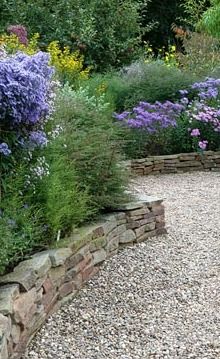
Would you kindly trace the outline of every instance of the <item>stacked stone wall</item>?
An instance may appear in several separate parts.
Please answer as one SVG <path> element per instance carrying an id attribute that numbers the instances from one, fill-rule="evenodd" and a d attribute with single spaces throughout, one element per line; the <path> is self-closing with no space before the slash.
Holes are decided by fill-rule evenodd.
<path id="1" fill-rule="evenodd" d="M 156 175 L 161 174 L 180 173 L 196 171 L 220 171 L 220 152 L 206 151 L 202 153 L 187 153 L 174 155 L 154 156 L 149 157 L 140 159 L 131 160 L 126 162 L 126 166 L 131 169 L 132 173 L 140 176 L 145 175 Z"/>
<path id="2" fill-rule="evenodd" d="M 66 247 L 49 250 L 35 254 L 32 258 L 22 262 L 10 273 L 0 278 L 0 359 L 20 359 L 33 335 L 37 332 L 49 315 L 58 309 L 64 303 L 72 298 L 92 276 L 97 273 L 101 264 L 108 258 L 115 254 L 125 246 L 147 240 L 151 237 L 166 233 L 163 200 L 147 197 L 140 201 L 122 206 L 118 211 L 103 218 L 100 222 L 88 227 L 84 227 L 70 238 Z"/>

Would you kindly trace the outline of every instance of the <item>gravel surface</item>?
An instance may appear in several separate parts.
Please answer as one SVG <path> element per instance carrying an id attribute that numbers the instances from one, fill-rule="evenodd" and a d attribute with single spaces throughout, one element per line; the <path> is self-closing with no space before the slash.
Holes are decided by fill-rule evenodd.
<path id="1" fill-rule="evenodd" d="M 106 263 L 96 277 L 92 279 L 72 302 L 66 305 L 50 318 L 31 344 L 25 357 L 27 359 L 146 359 L 151 358 L 162 359 L 178 358 L 213 359 L 220 358 L 220 173 L 202 173 L 198 172 L 178 175 L 138 178 L 133 181 L 132 187 L 135 191 L 165 197 L 167 227 L 170 235 L 154 238 L 134 247 L 125 249 Z"/>

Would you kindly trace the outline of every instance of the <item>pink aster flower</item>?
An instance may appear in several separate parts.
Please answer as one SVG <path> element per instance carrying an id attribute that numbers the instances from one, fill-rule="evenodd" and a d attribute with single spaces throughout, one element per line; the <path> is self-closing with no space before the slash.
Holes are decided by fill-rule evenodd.
<path id="1" fill-rule="evenodd" d="M 194 129 L 191 131 L 191 136 L 194 137 L 198 137 L 200 134 L 200 132 L 198 128 Z"/>
<path id="2" fill-rule="evenodd" d="M 208 144 L 208 141 L 204 140 L 203 141 L 199 141 L 199 143 L 198 144 L 200 149 L 205 150 Z"/>

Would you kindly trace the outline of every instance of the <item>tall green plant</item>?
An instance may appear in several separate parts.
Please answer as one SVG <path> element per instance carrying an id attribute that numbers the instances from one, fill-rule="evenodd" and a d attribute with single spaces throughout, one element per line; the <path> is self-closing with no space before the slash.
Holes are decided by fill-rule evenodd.
<path id="1" fill-rule="evenodd" d="M 213 36 L 213 37 L 220 38 L 220 0 L 211 0 L 211 7 L 206 11 L 204 13 L 201 19 L 198 23 L 198 27 L 199 29 L 204 30 L 209 34 Z"/>

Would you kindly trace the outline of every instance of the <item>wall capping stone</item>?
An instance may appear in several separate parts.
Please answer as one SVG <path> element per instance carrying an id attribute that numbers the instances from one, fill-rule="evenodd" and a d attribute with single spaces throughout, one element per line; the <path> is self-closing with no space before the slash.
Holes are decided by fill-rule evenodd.
<path id="1" fill-rule="evenodd" d="M 220 171 L 220 151 L 215 152 L 213 151 L 205 151 L 201 153 L 196 152 L 188 153 L 184 153 L 173 155 L 151 156 L 144 158 L 125 161 L 124 164 L 133 174 L 141 176 L 144 175 L 156 175 L 161 174 L 180 173 L 196 171 Z"/>
<path id="2" fill-rule="evenodd" d="M 29 342 L 45 321 L 47 317 L 76 294 L 89 279 L 97 273 L 101 264 L 108 258 L 117 253 L 120 248 L 144 241 L 151 237 L 166 233 L 163 200 L 143 195 L 134 202 L 123 204 L 113 213 L 101 217 L 97 223 L 84 227 L 70 237 L 65 248 L 57 248 L 37 253 L 30 259 L 23 261 L 10 273 L 0 277 L 0 359 L 20 359 L 24 352 Z"/>

